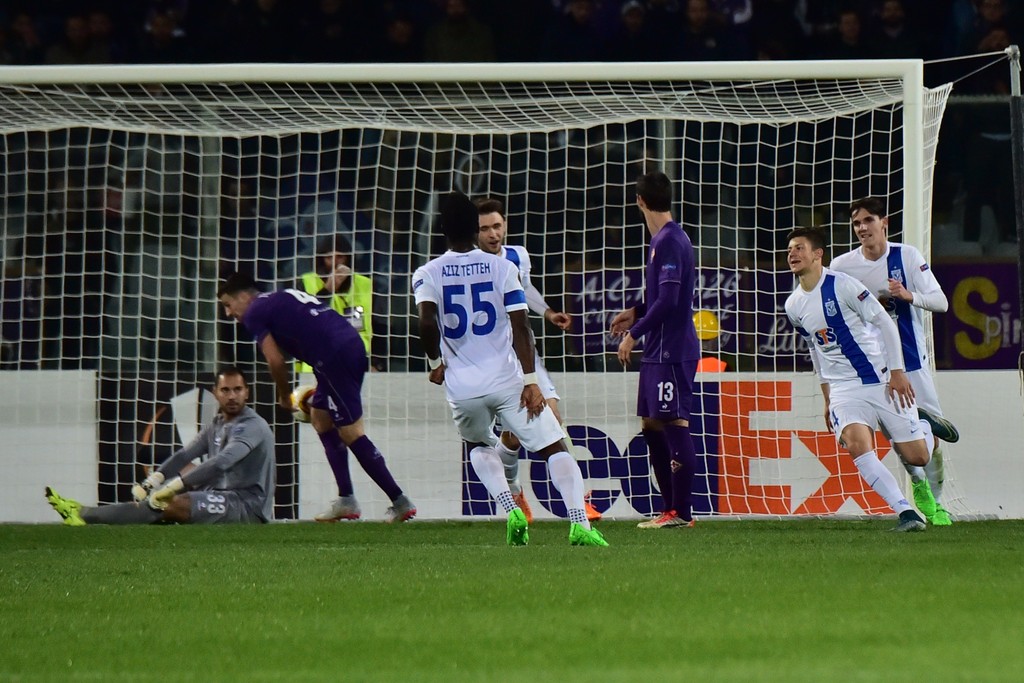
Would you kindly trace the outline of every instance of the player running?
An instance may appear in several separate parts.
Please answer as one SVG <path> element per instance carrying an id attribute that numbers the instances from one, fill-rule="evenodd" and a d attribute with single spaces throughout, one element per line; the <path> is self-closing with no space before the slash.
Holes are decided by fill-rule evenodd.
<path id="1" fill-rule="evenodd" d="M 928 359 L 923 311 L 946 312 L 949 302 L 920 251 L 911 245 L 887 241 L 888 218 L 883 200 L 875 197 L 867 197 L 851 202 L 849 209 L 853 229 L 860 242 L 860 247 L 833 259 L 829 269 L 850 275 L 861 282 L 878 299 L 897 325 L 908 379 L 913 387 L 920 416 L 927 422 L 935 437 L 952 443 L 960 439 L 956 427 L 943 417 Z M 941 503 L 943 483 L 942 450 L 937 441 L 928 464 L 923 468 L 904 464 L 911 477 L 914 502 L 932 525 L 947 526 L 953 523 Z"/>
<path id="2" fill-rule="evenodd" d="M 511 261 L 518 269 L 529 309 L 563 331 L 570 329 L 572 319 L 567 313 L 553 310 L 530 280 L 532 265 L 529 253 L 523 246 L 510 246 L 504 244 L 507 228 L 502 201 L 487 197 L 476 202 L 479 215 L 478 245 L 481 250 Z M 519 438 L 509 430 L 503 429 L 496 449 L 504 465 L 506 478 L 515 500 L 532 524 L 533 515 L 519 479 L 519 452 L 521 445 Z M 565 426 L 558 407 L 560 399 L 557 390 L 534 344 L 534 367 L 544 399 L 565 432 Z M 585 506 L 588 519 L 598 522 L 602 515 L 585 498 Z M 565 434 L 566 443 L 572 453 L 572 443 L 567 433 Z"/>
<path id="3" fill-rule="evenodd" d="M 821 228 L 796 228 L 789 235 L 787 259 L 791 271 L 798 277 L 799 283 L 785 303 L 786 314 L 796 330 L 807 342 L 825 401 L 825 419 L 828 427 L 851 456 L 862 477 L 900 516 L 894 531 L 907 532 L 925 530 L 926 526 L 904 497 L 894 477 L 878 458 L 874 448 L 874 431 L 877 426 L 886 429 L 899 456 L 910 465 L 925 466 L 930 458 L 932 433 L 922 427 L 914 400 L 914 390 L 904 370 L 904 361 L 896 325 L 880 304 L 859 281 L 843 273 L 836 273 L 822 266 L 826 237 Z"/>
<path id="4" fill-rule="evenodd" d="M 413 291 L 419 314 L 419 335 L 430 364 L 430 381 L 445 387 L 457 429 L 469 448 L 471 464 L 478 477 L 507 515 L 507 544 L 527 545 L 528 525 L 524 512 L 514 500 L 495 447 L 498 441 L 492 428 L 496 417 L 519 436 L 525 446 L 547 460 L 551 481 L 566 505 L 570 522 L 569 540 L 572 545 L 608 546 L 600 532 L 591 526 L 584 509 L 584 481 L 578 465 L 566 448 L 561 428 L 541 393 L 534 365 L 534 350 L 526 313 L 527 303 L 517 268 L 509 261 L 476 249 L 479 228 L 477 209 L 465 195 L 453 192 L 443 200 L 440 222 L 450 249 L 414 272 Z"/>

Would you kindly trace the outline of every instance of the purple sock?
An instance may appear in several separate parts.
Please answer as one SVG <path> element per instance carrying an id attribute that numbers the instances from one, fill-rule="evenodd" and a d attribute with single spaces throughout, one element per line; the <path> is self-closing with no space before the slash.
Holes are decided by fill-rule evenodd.
<path id="1" fill-rule="evenodd" d="M 642 434 L 647 444 L 649 452 L 649 461 L 663 500 L 663 511 L 666 512 L 672 509 L 672 475 L 670 465 L 670 450 L 664 432 L 654 430 L 644 429 Z"/>
<path id="2" fill-rule="evenodd" d="M 324 447 L 327 460 L 333 472 L 340 496 L 352 496 L 354 491 L 349 469 L 348 456 L 348 451 L 336 429 L 332 429 L 326 432 L 318 434 L 320 440 Z"/>
<path id="3" fill-rule="evenodd" d="M 692 519 L 692 491 L 696 468 L 696 454 L 689 428 L 675 425 L 666 425 L 664 432 L 671 454 L 671 460 L 675 466 L 672 475 L 673 507 L 681 518 L 688 521 Z"/>
<path id="4" fill-rule="evenodd" d="M 397 485 L 390 472 L 381 453 L 365 434 L 349 445 L 356 458 L 364 470 L 370 477 L 385 493 L 394 502 L 402 493 L 402 489 Z"/>

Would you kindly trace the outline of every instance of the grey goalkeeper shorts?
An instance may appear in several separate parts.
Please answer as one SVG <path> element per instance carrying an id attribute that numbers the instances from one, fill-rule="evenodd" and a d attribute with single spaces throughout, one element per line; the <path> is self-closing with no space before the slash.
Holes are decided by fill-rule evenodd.
<path id="1" fill-rule="evenodd" d="M 196 524 L 258 523 L 264 523 L 263 519 L 250 508 L 236 491 L 222 490 L 211 490 L 207 491 L 191 491 L 186 494 L 190 500 L 191 523 Z"/>

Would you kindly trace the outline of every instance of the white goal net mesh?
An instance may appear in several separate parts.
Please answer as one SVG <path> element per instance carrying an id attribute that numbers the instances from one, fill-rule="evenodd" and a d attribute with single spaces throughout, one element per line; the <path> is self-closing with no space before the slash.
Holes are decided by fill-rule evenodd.
<path id="1" fill-rule="evenodd" d="M 931 166 L 948 87 L 922 93 L 925 148 L 921 167 L 905 168 L 904 83 L 898 78 L 702 79 L 642 77 L 551 81 L 489 78 L 470 69 L 462 80 L 301 79 L 262 79 L 256 66 L 250 80 L 173 79 L 174 68 L 134 79 L 84 78 L 24 79 L 0 85 L 0 253 L 3 259 L 3 370 L 94 370 L 98 378 L 98 500 L 127 500 L 129 484 L 190 437 L 214 407 L 207 388 L 218 365 L 237 364 L 254 376 L 254 402 L 279 435 L 277 516 L 307 518 L 332 495 L 330 475 L 312 432 L 273 410 L 274 395 L 252 341 L 217 309 L 217 280 L 235 269 L 250 272 L 266 288 L 294 286 L 326 245 L 350 244 L 354 271 L 372 278 L 373 298 L 368 317 L 372 366 L 365 391 L 368 431 L 427 518 L 490 514 L 493 507 L 462 455 L 440 391 L 430 392 L 411 316 L 410 273 L 444 248 L 433 226 L 438 196 L 453 189 L 505 203 L 510 243 L 528 248 L 535 282 L 551 306 L 574 317 L 568 333 L 534 319 L 538 345 L 562 397 L 562 411 L 588 481 L 592 504 L 610 516 L 643 516 L 661 508 L 635 416 L 636 374 L 621 371 L 607 329 L 611 316 L 641 295 L 647 234 L 634 203 L 633 181 L 646 169 L 663 168 L 676 182 L 676 215 L 696 245 L 699 273 L 697 303 L 720 328 L 705 341 L 707 354 L 726 362 L 726 372 L 699 375 L 692 428 L 698 448 L 697 514 L 831 515 L 891 512 L 881 499 L 869 492 L 822 423 L 820 394 L 806 355 L 780 310 L 794 283 L 781 257 L 787 232 L 796 225 L 830 225 L 835 255 L 856 246 L 844 207 L 854 198 L 877 194 L 890 206 L 890 239 L 912 242 L 928 255 Z M 524 453 L 523 478 L 541 513 L 563 514 L 541 460 Z M 910 174 L 922 189 L 920 220 L 904 233 L 904 191 Z M 372 506 L 381 493 L 357 477 L 357 493 Z M 947 506 L 957 512 L 956 487 L 946 489 Z"/>

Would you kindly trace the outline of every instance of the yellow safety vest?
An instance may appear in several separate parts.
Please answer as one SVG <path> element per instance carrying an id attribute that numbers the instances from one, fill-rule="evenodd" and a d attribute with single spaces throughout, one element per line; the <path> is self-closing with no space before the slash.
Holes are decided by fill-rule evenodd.
<path id="1" fill-rule="evenodd" d="M 372 302 L 372 280 L 368 277 L 354 273 L 350 275 L 351 283 L 349 290 L 343 294 L 333 294 L 329 301 L 330 307 L 348 320 L 359 333 L 364 343 L 368 357 L 371 350 L 372 328 L 371 322 Z M 317 295 L 326 286 L 324 281 L 316 272 L 306 272 L 301 277 L 303 288 L 308 294 Z M 300 361 L 296 364 L 296 373 L 312 372 L 312 367 Z"/>

